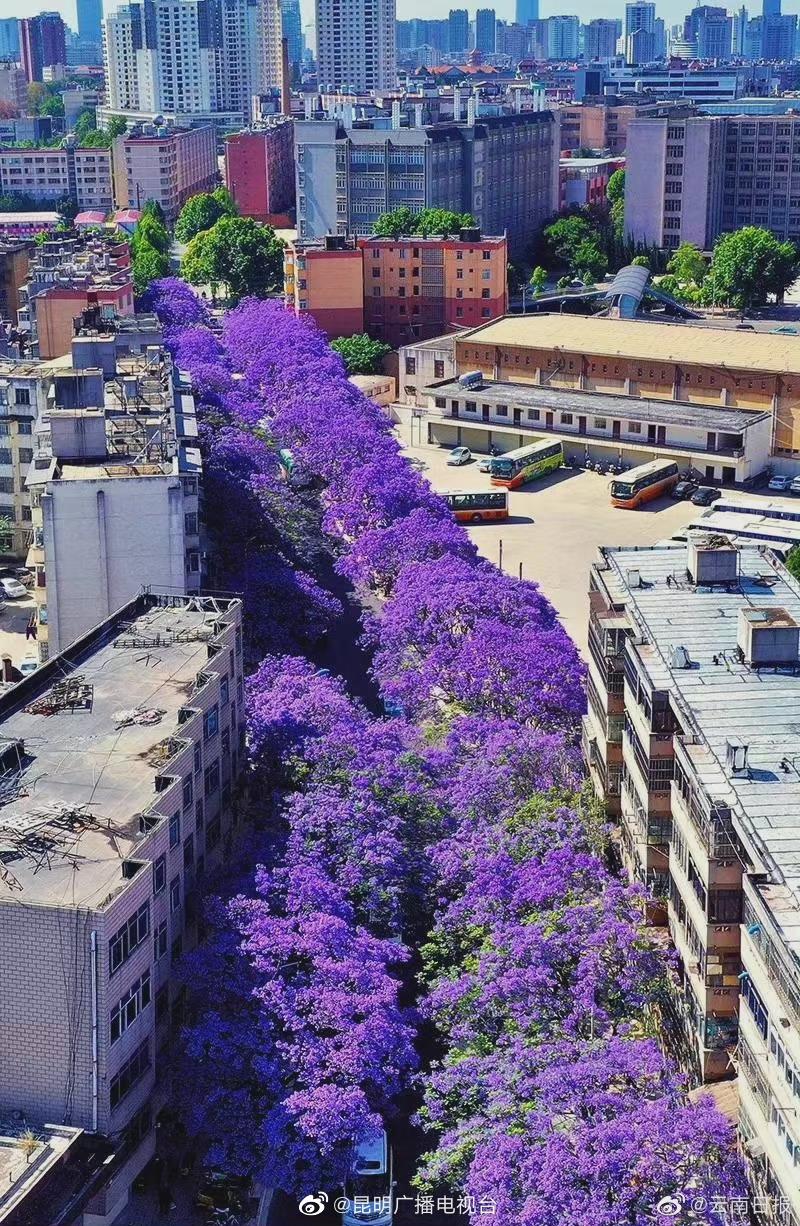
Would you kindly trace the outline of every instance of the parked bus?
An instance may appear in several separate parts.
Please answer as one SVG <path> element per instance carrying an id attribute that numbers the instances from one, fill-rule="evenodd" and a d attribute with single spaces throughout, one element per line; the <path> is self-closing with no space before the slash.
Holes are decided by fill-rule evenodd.
<path id="1" fill-rule="evenodd" d="M 445 493 L 444 497 L 456 520 L 463 522 L 480 522 L 486 520 L 498 520 L 508 518 L 508 493 L 504 490 L 471 493 Z"/>
<path id="2" fill-rule="evenodd" d="M 632 470 L 611 482 L 610 491 L 612 506 L 633 509 L 668 492 L 680 480 L 677 462 L 660 458 Z"/>
<path id="3" fill-rule="evenodd" d="M 540 438 L 537 442 L 492 458 L 491 463 L 491 483 L 514 489 L 562 466 L 564 460 L 562 443 Z"/>

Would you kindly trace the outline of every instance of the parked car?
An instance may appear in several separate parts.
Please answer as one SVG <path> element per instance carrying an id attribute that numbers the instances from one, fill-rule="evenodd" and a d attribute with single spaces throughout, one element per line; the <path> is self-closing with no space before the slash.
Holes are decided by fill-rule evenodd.
<path id="1" fill-rule="evenodd" d="M 447 461 L 448 465 L 460 466 L 471 461 L 472 457 L 470 449 L 465 446 L 458 446 L 451 451 Z"/>
<path id="2" fill-rule="evenodd" d="M 17 669 L 21 674 L 23 678 L 28 676 L 37 670 L 39 666 L 39 661 L 37 657 L 32 655 L 28 655 L 22 659 Z"/>
<path id="3" fill-rule="evenodd" d="M 792 494 L 800 494 L 800 477 L 796 477 L 791 481 L 789 489 Z"/>
<path id="4" fill-rule="evenodd" d="M 28 591 L 24 585 L 17 579 L 5 577 L 0 579 L 0 588 L 6 598 L 13 599 L 19 599 L 28 596 Z"/>
<path id="5" fill-rule="evenodd" d="M 702 506 L 709 506 L 722 495 L 720 490 L 710 486 L 699 486 L 692 495 L 690 500 L 693 505 Z"/>
<path id="6" fill-rule="evenodd" d="M 770 478 L 767 489 L 778 492 L 784 492 L 789 489 L 791 481 L 790 477 L 782 474 L 776 474 Z"/>
<path id="7" fill-rule="evenodd" d="M 690 480 L 680 480 L 672 489 L 670 493 L 671 498 L 677 500 L 683 500 L 691 498 L 697 489 L 697 484 Z"/>
<path id="8" fill-rule="evenodd" d="M 491 468 L 492 456 L 485 456 L 480 459 L 479 464 L 479 471 L 483 473 L 487 473 L 491 472 Z"/>

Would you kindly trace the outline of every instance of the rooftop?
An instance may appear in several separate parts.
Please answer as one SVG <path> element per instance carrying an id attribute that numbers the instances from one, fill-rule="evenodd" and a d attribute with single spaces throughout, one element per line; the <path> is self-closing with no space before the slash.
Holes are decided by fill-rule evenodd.
<path id="1" fill-rule="evenodd" d="M 42 905 L 100 906 L 122 883 L 121 862 L 134 857 L 141 840 L 140 813 L 159 810 L 155 780 L 179 745 L 178 713 L 198 690 L 198 677 L 208 663 L 208 643 L 236 600 L 140 597 L 89 635 L 0 697 L 0 900 Z"/>
<path id="2" fill-rule="evenodd" d="M 560 350 L 602 356 L 617 356 L 648 361 L 660 360 L 736 370 L 744 369 L 779 374 L 800 374 L 800 338 L 786 335 L 704 327 L 699 335 L 696 325 L 636 320 L 625 320 L 561 314 L 533 314 L 525 316 L 509 315 L 464 333 L 458 340 L 492 345 Z"/>
<path id="3" fill-rule="evenodd" d="M 769 418 L 769 414 L 737 409 L 713 408 L 679 402 L 612 395 L 598 392 L 581 392 L 568 389 L 556 389 L 521 383 L 484 381 L 481 387 L 469 388 L 463 386 L 456 380 L 434 384 L 424 389 L 428 394 L 462 399 L 466 397 L 486 403 L 525 407 L 537 407 L 558 411 L 595 413 L 608 418 L 618 417 L 648 423 L 663 423 L 739 434 L 759 421 Z"/>
<path id="4" fill-rule="evenodd" d="M 739 548 L 739 582 L 730 589 L 694 586 L 687 577 L 686 546 L 606 549 L 602 552 L 610 568 L 602 574 L 613 600 L 625 602 L 645 640 L 635 648 L 655 688 L 669 689 L 691 732 L 681 741 L 710 799 L 731 809 L 742 834 L 768 870 L 772 891 L 783 888 L 784 904 L 777 917 L 790 948 L 800 958 L 800 672 L 797 667 L 782 669 L 753 668 L 742 662 L 738 652 L 739 610 L 768 613 L 787 625 L 800 621 L 800 586 L 769 552 L 752 545 Z M 726 764 L 728 741 L 748 745 L 748 770 L 734 774 Z M 671 648 L 684 647 L 689 667 L 679 667 Z"/>

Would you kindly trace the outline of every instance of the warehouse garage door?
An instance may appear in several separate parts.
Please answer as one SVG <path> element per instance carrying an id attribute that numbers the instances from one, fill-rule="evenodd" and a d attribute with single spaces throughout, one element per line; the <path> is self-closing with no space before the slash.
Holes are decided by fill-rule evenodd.
<path id="1" fill-rule="evenodd" d="M 459 442 L 458 436 L 459 430 L 458 425 L 436 421 L 428 423 L 428 440 L 430 443 L 437 444 L 451 448 L 455 447 Z"/>
<path id="2" fill-rule="evenodd" d="M 477 453 L 489 453 L 489 430 L 486 428 L 467 427 L 463 426 L 461 430 L 461 443 Z"/>

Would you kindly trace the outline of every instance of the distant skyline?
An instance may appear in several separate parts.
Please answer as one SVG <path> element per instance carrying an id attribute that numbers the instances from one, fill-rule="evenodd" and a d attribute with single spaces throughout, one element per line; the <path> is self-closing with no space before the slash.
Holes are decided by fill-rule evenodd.
<path id="1" fill-rule="evenodd" d="M 513 0 L 469 0 L 466 4 L 461 0 L 397 0 L 397 15 L 400 20 L 415 17 L 446 17 L 451 8 L 466 7 L 472 17 L 477 7 L 494 7 L 498 18 L 509 21 L 514 19 L 515 4 Z M 541 17 L 562 14 L 575 14 L 585 22 L 597 17 L 616 17 L 624 19 L 625 5 L 624 0 L 565 0 L 540 0 Z M 50 0 L 0 0 L 0 18 L 30 16 L 45 10 L 59 11 L 72 29 L 76 28 L 75 0 L 64 3 L 54 3 Z M 680 21 L 694 5 L 693 0 L 656 0 L 657 14 L 663 18 L 668 26 Z M 301 0 L 304 26 L 314 19 L 314 0 Z M 798 13 L 800 9 L 800 0 L 784 0 L 783 12 Z M 746 5 L 751 17 L 761 12 L 761 0 L 752 0 Z M 109 11 L 115 9 L 122 0 L 107 0 L 105 8 Z M 737 11 L 741 4 L 726 3 L 729 12 Z M 723 3 L 725 0 L 705 0 L 710 3 Z"/>

